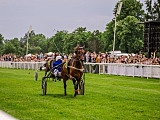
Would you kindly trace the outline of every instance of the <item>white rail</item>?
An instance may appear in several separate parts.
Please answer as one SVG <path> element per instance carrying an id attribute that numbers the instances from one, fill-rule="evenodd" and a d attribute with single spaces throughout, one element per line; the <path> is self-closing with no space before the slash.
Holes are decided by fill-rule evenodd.
<path id="1" fill-rule="evenodd" d="M 160 78 L 160 65 L 153 65 L 135 64 L 128 64 L 110 63 L 84 63 L 85 69 L 86 72 L 90 73 L 107 74 L 118 75 L 131 76 L 135 77 L 136 76 L 140 77 L 153 78 Z M 45 62 L 16 62 L 0 61 L 0 67 L 3 68 L 8 68 L 25 69 L 35 69 L 35 70 L 40 68 L 41 65 L 42 67 Z"/>
<path id="2" fill-rule="evenodd" d="M 9 68 L 24 69 L 29 69 L 27 70 L 31 69 L 36 70 L 40 68 L 40 66 L 41 66 L 46 62 L 16 62 L 4 61 L 0 61 L 0 67 L 3 68 Z"/>
<path id="3" fill-rule="evenodd" d="M 135 77 L 136 76 L 140 77 L 153 78 L 160 78 L 160 65 L 152 65 L 136 64 L 127 64 L 111 63 L 85 63 L 85 68 L 86 72 L 92 73 L 107 74 L 118 75 L 131 76 Z"/>

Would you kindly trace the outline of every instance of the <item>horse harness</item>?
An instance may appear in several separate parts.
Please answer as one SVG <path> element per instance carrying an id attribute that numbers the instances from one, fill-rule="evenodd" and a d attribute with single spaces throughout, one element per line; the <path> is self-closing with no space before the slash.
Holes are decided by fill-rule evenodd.
<path id="1" fill-rule="evenodd" d="M 66 63 L 67 65 L 68 74 L 70 74 L 70 68 L 77 70 L 81 72 L 85 71 L 84 70 L 84 68 L 80 69 L 73 66 L 73 64 L 75 61 L 79 61 L 82 66 L 84 66 L 82 61 L 79 59 L 80 60 L 76 60 L 72 58 L 73 59 L 71 59 Z"/>

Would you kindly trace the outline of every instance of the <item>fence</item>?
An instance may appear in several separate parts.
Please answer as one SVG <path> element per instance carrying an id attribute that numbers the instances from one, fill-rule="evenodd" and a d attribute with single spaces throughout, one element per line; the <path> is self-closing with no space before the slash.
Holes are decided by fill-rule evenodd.
<path id="1" fill-rule="evenodd" d="M 112 63 L 85 63 L 85 68 L 86 72 L 93 73 L 104 74 L 121 75 L 127 76 L 131 76 L 135 77 L 136 76 L 140 77 L 153 78 L 160 78 L 160 65 L 152 65 L 136 64 L 128 64 Z"/>
<path id="2" fill-rule="evenodd" d="M 85 71 L 89 73 L 104 74 L 121 75 L 127 76 L 131 76 L 135 77 L 136 76 L 140 77 L 153 78 L 160 78 L 160 65 L 153 65 L 135 64 L 128 64 L 110 63 L 84 63 L 85 69 Z M 42 67 L 45 62 L 16 62 L 0 61 L 0 67 L 3 68 L 8 68 L 25 69 L 35 69 L 35 70 L 40 68 L 41 65 Z"/>
<path id="3" fill-rule="evenodd" d="M 24 69 L 29 69 L 27 70 L 31 69 L 36 70 L 40 68 L 40 66 L 41 66 L 46 62 L 16 62 L 4 61 L 0 61 L 0 67 L 3 68 L 9 68 Z"/>

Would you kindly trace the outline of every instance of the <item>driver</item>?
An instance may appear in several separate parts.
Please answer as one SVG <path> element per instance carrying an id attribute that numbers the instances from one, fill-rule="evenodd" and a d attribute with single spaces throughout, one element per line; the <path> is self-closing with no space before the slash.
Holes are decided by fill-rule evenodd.
<path id="1" fill-rule="evenodd" d="M 60 64 L 62 64 L 62 57 L 60 56 L 56 56 L 56 60 L 57 61 L 53 62 L 52 67 L 53 68 L 52 72 L 54 75 L 54 76 L 59 78 L 60 76 L 61 78 L 61 68 Z"/>

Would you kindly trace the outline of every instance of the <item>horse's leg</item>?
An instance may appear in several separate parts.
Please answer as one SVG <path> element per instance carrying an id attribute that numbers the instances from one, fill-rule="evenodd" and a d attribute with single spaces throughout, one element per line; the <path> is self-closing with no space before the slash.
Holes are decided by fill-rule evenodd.
<path id="1" fill-rule="evenodd" d="M 64 95 L 67 95 L 66 88 L 67 87 L 66 83 L 66 79 L 63 80 L 64 86 Z"/>
<path id="2" fill-rule="evenodd" d="M 44 66 L 46 67 L 45 72 L 45 77 L 47 74 L 47 69 L 48 71 L 47 63 L 45 63 Z"/>
<path id="3" fill-rule="evenodd" d="M 75 92 L 74 96 L 75 98 L 78 93 L 78 84 L 75 78 L 73 81 L 73 83 Z"/>
<path id="4" fill-rule="evenodd" d="M 45 75 L 46 77 L 47 73 L 49 70 L 48 66 L 46 66 L 45 73 Z"/>
<path id="5" fill-rule="evenodd" d="M 47 74 L 47 70 L 45 70 L 45 77 Z"/>
<path id="6" fill-rule="evenodd" d="M 70 78 L 73 82 L 75 92 L 74 96 L 76 96 L 78 93 L 78 86 L 76 78 L 74 77 L 70 74 L 69 76 L 69 80 Z"/>
<path id="7" fill-rule="evenodd" d="M 79 92 L 81 95 L 81 88 L 80 81 L 78 81 Z"/>

